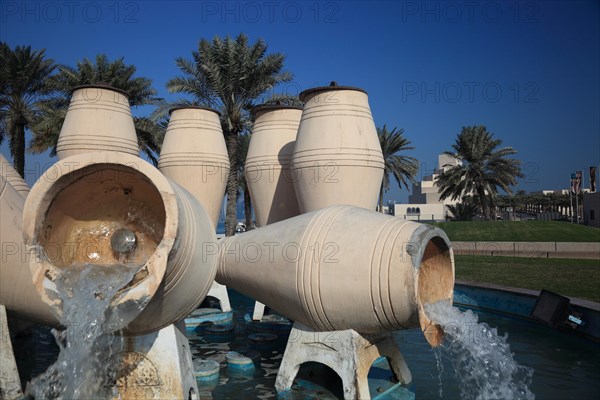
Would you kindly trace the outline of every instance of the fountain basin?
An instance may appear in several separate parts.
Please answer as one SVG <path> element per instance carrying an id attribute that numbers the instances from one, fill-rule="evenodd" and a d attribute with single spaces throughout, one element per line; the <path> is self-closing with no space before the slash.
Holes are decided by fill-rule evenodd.
<path id="1" fill-rule="evenodd" d="M 534 369 L 533 381 L 530 387 L 538 399 L 592 398 L 600 389 L 600 384 L 596 379 L 600 369 L 600 349 L 597 343 L 560 332 L 540 324 L 520 318 L 481 310 L 475 310 L 480 320 L 498 328 L 501 333 L 508 332 L 508 340 L 518 362 Z M 258 344 L 248 338 L 248 321 L 243 318 L 252 312 L 255 301 L 230 290 L 230 296 L 234 309 L 235 337 L 229 341 L 217 344 L 206 341 L 202 335 L 189 337 L 194 357 L 215 360 L 220 363 L 222 372 L 226 370 L 225 354 L 231 350 L 239 352 L 249 349 L 256 349 L 262 353 L 262 365 L 251 379 L 227 379 L 222 375 L 218 386 L 201 389 L 200 395 L 218 400 L 244 398 L 272 398 L 276 395 L 274 387 L 275 377 L 285 346 L 287 335 L 282 331 L 277 331 L 281 338 L 269 344 Z M 372 399 L 414 398 L 419 399 L 460 399 L 459 388 L 450 361 L 444 358 L 444 370 L 441 374 L 436 365 L 434 351 L 424 338 L 420 329 L 410 329 L 395 332 L 394 336 L 399 345 L 413 375 L 413 380 L 407 387 L 390 381 L 392 374 L 385 360 L 379 359 L 373 365 L 369 374 L 369 383 Z M 294 384 L 295 393 L 284 393 L 282 398 L 308 399 L 340 399 L 341 384 L 334 372 L 321 365 L 303 365 Z M 440 375 L 443 386 L 442 397 L 438 396 Z M 319 375 L 324 374 L 331 379 L 327 381 L 319 380 Z M 457 288 L 454 297 L 459 298 L 461 289 Z"/>
<path id="2" fill-rule="evenodd" d="M 480 320 L 498 328 L 499 332 L 509 334 L 508 341 L 517 361 L 534 369 L 533 380 L 530 388 L 538 399 L 594 398 L 600 390 L 600 383 L 597 379 L 600 369 L 600 347 L 596 342 L 561 332 L 518 316 L 474 309 Z M 210 340 L 203 334 L 187 334 L 196 364 L 201 360 L 209 360 L 220 366 L 220 379 L 211 380 L 210 386 L 198 379 L 200 396 L 217 400 L 248 398 L 275 398 L 275 379 L 285 347 L 288 333 L 278 329 L 279 340 L 268 343 L 255 343 L 248 338 L 250 318 L 254 305 L 254 300 L 229 290 L 234 312 L 235 334 L 229 340 L 217 343 Z M 419 329 L 409 329 L 396 332 L 394 336 L 400 347 L 413 374 L 413 381 L 406 387 L 390 381 L 392 374 L 385 361 L 380 359 L 374 363 L 369 375 L 369 384 L 373 399 L 397 399 L 399 393 L 410 399 L 459 399 L 459 384 L 453 374 L 452 366 L 448 360 L 444 360 L 444 370 L 440 374 L 431 346 L 427 343 Z M 341 390 L 341 381 L 320 382 L 316 379 L 324 370 L 318 366 L 304 365 L 294 384 L 302 398 L 337 399 Z M 257 350 L 261 353 L 261 365 L 253 376 L 231 376 L 227 374 L 226 356 L 228 351 L 246 352 Z M 16 355 L 30 354 L 31 343 L 16 342 Z M 458 284 L 454 295 L 458 303 L 463 289 L 462 284 Z M 47 351 L 44 358 L 56 358 L 56 353 Z M 20 369 L 21 378 L 28 379 L 27 371 Z M 326 376 L 336 378 L 335 372 L 331 371 Z M 443 387 L 441 398 L 439 392 L 440 379 Z M 47 341 L 45 347 L 57 346 Z M 488 290 L 489 297 L 496 293 Z M 509 292 L 505 292 L 509 301 Z M 51 360 L 44 360 L 47 365 Z"/>
<path id="3" fill-rule="evenodd" d="M 535 321 L 530 314 L 536 302 L 539 291 L 501 286 L 481 283 L 457 282 L 454 289 L 454 305 L 506 315 L 511 317 Z M 600 304 L 582 299 L 571 298 L 571 306 L 573 310 L 581 314 L 585 324 L 575 330 L 563 329 L 564 333 L 569 333 L 600 342 Z"/>

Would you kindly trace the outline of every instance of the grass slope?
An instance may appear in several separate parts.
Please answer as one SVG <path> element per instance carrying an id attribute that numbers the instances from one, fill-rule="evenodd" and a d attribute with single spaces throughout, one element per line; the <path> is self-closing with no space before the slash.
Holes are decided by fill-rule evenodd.
<path id="1" fill-rule="evenodd" d="M 455 221 L 452 222 L 433 223 L 444 230 L 451 240 L 460 241 L 523 241 L 530 242 L 534 241 L 543 242 L 600 242 L 600 229 L 586 226 L 554 221 Z"/>
<path id="2" fill-rule="evenodd" d="M 456 256 L 456 278 L 460 280 L 483 283 L 489 283 L 507 286 L 537 290 L 546 289 L 564 295 L 600 302 L 600 261 L 596 260 L 551 259 L 479 256 Z"/>

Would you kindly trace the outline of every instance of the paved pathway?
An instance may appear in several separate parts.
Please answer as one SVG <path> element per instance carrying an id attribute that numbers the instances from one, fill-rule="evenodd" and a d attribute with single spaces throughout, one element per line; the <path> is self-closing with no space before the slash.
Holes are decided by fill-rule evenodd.
<path id="1" fill-rule="evenodd" d="M 453 241 L 452 245 L 455 255 L 476 255 L 499 256 L 526 257 L 557 258 L 594 259 L 600 260 L 600 242 L 482 242 Z"/>

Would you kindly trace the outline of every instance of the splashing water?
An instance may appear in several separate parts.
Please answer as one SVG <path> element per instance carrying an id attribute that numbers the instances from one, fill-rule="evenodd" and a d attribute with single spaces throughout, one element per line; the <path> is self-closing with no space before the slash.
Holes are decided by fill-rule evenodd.
<path id="1" fill-rule="evenodd" d="M 528 388 L 531 382 L 533 370 L 515 362 L 507 340 L 507 335 L 500 337 L 497 330 L 484 323 L 478 323 L 478 317 L 470 310 L 462 312 L 447 301 L 439 302 L 425 305 L 425 312 L 430 319 L 441 325 L 446 334 L 442 347 L 450 356 L 460 388 L 462 399 L 489 400 L 513 399 L 518 400 L 532 400 L 536 397 Z"/>
<path id="2" fill-rule="evenodd" d="M 64 269 L 55 282 L 62 305 L 63 314 L 59 322 L 68 329 L 61 332 L 54 332 L 60 349 L 58 360 L 42 375 L 35 379 L 33 393 L 36 399 L 80 399 L 103 398 L 116 395 L 116 392 L 107 393 L 107 389 L 114 391 L 113 385 L 116 368 L 112 368 L 107 364 L 113 353 L 121 346 L 122 336 L 112 334 L 116 328 L 122 326 L 122 319 L 115 313 L 109 311 L 109 305 L 117 292 L 131 280 L 139 268 L 121 265 L 101 266 L 88 264 L 81 266 L 75 266 Z"/>

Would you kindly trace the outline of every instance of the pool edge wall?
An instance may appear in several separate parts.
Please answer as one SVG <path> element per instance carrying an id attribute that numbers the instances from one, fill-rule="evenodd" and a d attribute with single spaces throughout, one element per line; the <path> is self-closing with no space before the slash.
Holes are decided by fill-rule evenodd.
<path id="1" fill-rule="evenodd" d="M 541 321 L 534 319 L 530 314 L 539 295 L 539 291 L 479 283 L 456 281 L 454 289 L 454 305 L 466 307 L 478 310 L 489 311 L 532 321 L 544 325 Z M 575 331 L 568 328 L 560 328 L 562 332 L 580 335 L 600 343 L 600 304 L 585 300 L 570 297 L 572 309 L 581 313 L 586 326 L 578 327 Z"/>

